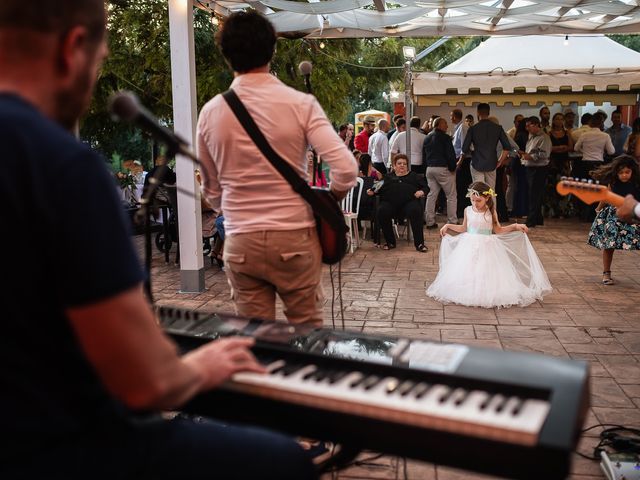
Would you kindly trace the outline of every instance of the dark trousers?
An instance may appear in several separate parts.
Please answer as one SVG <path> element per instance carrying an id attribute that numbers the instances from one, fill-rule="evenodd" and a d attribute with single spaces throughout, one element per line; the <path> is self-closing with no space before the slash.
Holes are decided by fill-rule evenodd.
<path id="1" fill-rule="evenodd" d="M 470 199 L 466 197 L 468 188 L 472 181 L 470 170 L 470 164 L 471 158 L 469 157 L 464 159 L 456 173 L 457 203 L 457 218 L 464 218 L 464 211 L 466 207 L 471 205 Z"/>
<path id="2" fill-rule="evenodd" d="M 529 213 L 526 222 L 527 226 L 543 225 L 542 205 L 548 174 L 548 166 L 542 166 L 538 167 L 526 167 L 529 192 Z"/>
<path id="3" fill-rule="evenodd" d="M 414 165 L 412 164 L 410 168 L 411 171 L 419 174 L 424 175 L 426 171 L 426 166 L 425 164 L 419 165 Z"/>
<path id="4" fill-rule="evenodd" d="M 495 192 L 497 196 L 496 199 L 496 207 L 498 218 L 500 222 L 507 222 L 509 219 L 507 206 L 506 201 L 506 192 L 505 188 L 506 172 L 506 167 L 502 166 L 496 170 L 496 185 Z"/>
<path id="5" fill-rule="evenodd" d="M 386 166 L 383 162 L 373 162 L 372 165 L 377 171 L 383 174 L 383 175 L 388 173 Z"/>
<path id="6" fill-rule="evenodd" d="M 185 480 L 245 478 L 250 479 L 316 479 L 317 475 L 309 457 L 295 441 L 285 436 L 260 429 L 225 425 L 202 419 L 196 420 L 180 416 L 172 420 L 157 419 L 114 432 L 96 431 L 73 440 L 52 445 L 48 450 L 35 453 L 32 457 L 18 465 L 0 467 L 0 476 L 6 479 L 107 480 L 122 479 Z"/>
<path id="7" fill-rule="evenodd" d="M 423 214 L 424 208 L 419 200 L 415 199 L 410 201 L 403 206 L 397 206 L 385 201 L 380 201 L 378 206 L 377 215 L 377 219 L 387 244 L 395 246 L 396 240 L 392 225 L 392 218 L 406 218 L 409 220 L 413 234 L 414 244 L 417 247 L 424 244 L 423 223 Z"/>

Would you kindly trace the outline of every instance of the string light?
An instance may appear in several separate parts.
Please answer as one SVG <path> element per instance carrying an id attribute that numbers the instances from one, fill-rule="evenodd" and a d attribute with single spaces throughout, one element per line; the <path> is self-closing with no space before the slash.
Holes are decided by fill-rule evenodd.
<path id="1" fill-rule="evenodd" d="M 211 16 L 211 22 L 213 26 L 218 26 L 219 24 L 219 19 L 213 13 Z"/>
<path id="2" fill-rule="evenodd" d="M 324 49 L 325 47 L 325 46 L 324 42 L 320 42 L 319 45 L 320 49 Z"/>

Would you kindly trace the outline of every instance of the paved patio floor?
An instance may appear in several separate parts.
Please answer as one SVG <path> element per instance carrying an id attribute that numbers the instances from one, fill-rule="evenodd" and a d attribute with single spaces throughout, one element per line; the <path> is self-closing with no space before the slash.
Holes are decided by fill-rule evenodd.
<path id="1" fill-rule="evenodd" d="M 544 227 L 533 228 L 529 236 L 545 267 L 553 286 L 553 292 L 540 302 L 525 308 L 481 309 L 443 305 L 425 296 L 425 289 L 437 274 L 439 238 L 437 230 L 426 230 L 426 240 L 430 251 L 425 254 L 416 252 L 411 245 L 400 239 L 396 251 L 381 251 L 368 240 L 343 262 L 341 273 L 346 324 L 348 329 L 430 339 L 515 351 L 526 351 L 588 360 L 591 365 L 591 406 L 585 427 L 600 423 L 613 423 L 640 428 L 640 252 L 615 252 L 613 262 L 614 286 L 601 286 L 602 259 L 601 252 L 585 244 L 589 225 L 573 220 L 548 220 Z M 153 289 L 156 302 L 210 311 L 233 311 L 225 275 L 217 266 L 206 265 L 206 291 L 199 294 L 179 294 L 180 272 L 174 264 L 166 265 L 162 256 L 155 253 L 152 267 Z M 364 462 L 325 479 L 436 479 L 440 480 L 493 478 L 443 467 L 386 456 L 376 458 L 375 452 L 367 452 L 361 456 Z M 575 455 L 572 480 L 603 479 L 598 464 Z M 595 428 L 583 436 L 578 450 L 591 454 L 601 428 Z M 325 325 L 331 326 L 331 285 L 328 268 L 325 268 L 324 284 L 328 299 L 325 308 Z"/>

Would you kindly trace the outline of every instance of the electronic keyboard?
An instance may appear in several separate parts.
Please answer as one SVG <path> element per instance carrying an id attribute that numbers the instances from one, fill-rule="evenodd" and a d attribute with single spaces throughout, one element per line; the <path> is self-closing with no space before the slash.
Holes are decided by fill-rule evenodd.
<path id="1" fill-rule="evenodd" d="M 227 421 L 255 424 L 297 435 L 333 441 L 354 449 L 366 449 L 516 479 L 559 479 L 568 477 L 571 460 L 588 407 L 588 367 L 586 362 L 534 354 L 511 352 L 421 340 L 334 330 L 212 313 L 196 312 L 177 308 L 157 307 L 159 323 L 185 352 L 211 340 L 232 335 L 251 336 L 257 341 L 251 351 L 267 369 L 268 374 L 238 373 L 218 389 L 199 395 L 184 407 L 184 411 Z"/>

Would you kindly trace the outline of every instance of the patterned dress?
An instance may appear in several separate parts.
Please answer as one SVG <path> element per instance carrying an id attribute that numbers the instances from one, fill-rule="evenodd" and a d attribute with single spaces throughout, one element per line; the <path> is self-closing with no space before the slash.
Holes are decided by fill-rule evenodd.
<path id="1" fill-rule="evenodd" d="M 616 208 L 608 205 L 599 212 L 594 221 L 590 230 L 587 243 L 592 246 L 601 250 L 605 249 L 626 250 L 636 250 L 640 249 L 640 225 L 631 225 L 624 222 L 620 221 L 616 214 Z M 640 188 L 630 182 L 625 183 L 617 182 L 612 186 L 612 191 L 617 194 L 623 196 L 631 193 L 636 198 L 640 198 Z"/>

